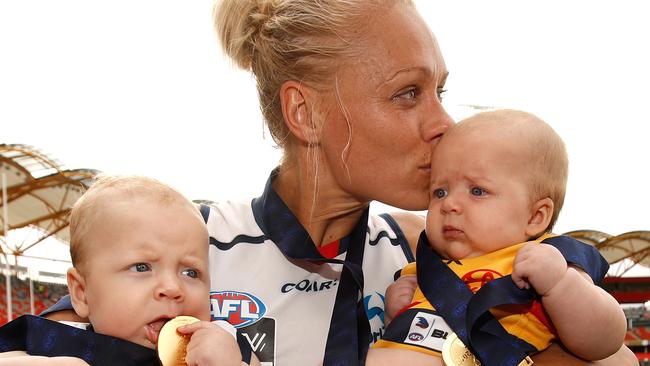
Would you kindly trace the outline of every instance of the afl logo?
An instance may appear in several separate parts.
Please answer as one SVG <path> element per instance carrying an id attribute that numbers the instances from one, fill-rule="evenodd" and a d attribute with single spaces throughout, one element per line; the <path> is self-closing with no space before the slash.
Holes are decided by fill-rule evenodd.
<path id="1" fill-rule="evenodd" d="M 253 324 L 262 318 L 266 311 L 266 307 L 262 301 L 256 297 L 247 293 L 232 291 L 222 291 L 218 292 L 210 292 L 210 299 L 212 320 L 224 320 L 230 323 L 236 328 L 241 328 Z"/>
<path id="2" fill-rule="evenodd" d="M 408 335 L 408 339 L 412 341 L 416 342 L 420 341 L 424 339 L 424 337 L 422 334 L 416 333 L 411 333 Z"/>
<path id="3" fill-rule="evenodd" d="M 479 269 L 466 273 L 462 278 L 463 282 L 469 287 L 472 292 L 478 291 L 482 286 L 491 281 L 499 278 L 504 276 L 496 271 L 488 269 Z"/>

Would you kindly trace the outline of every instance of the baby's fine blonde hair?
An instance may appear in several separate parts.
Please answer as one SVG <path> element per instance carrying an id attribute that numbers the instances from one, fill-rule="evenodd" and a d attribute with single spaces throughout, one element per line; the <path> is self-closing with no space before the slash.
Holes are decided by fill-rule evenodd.
<path id="1" fill-rule="evenodd" d="M 412 5 L 412 0 L 223 0 L 216 3 L 214 10 L 214 22 L 223 50 L 240 68 L 251 71 L 256 78 L 261 110 L 271 134 L 277 145 L 284 148 L 289 132 L 284 122 L 279 97 L 280 88 L 285 81 L 295 80 L 315 88 L 331 88 L 335 82 L 335 75 L 343 60 L 359 53 L 355 41 L 363 37 L 363 27 L 367 24 L 373 10 L 380 8 L 389 12 L 392 5 L 400 2 Z"/>
<path id="2" fill-rule="evenodd" d="M 165 205 L 174 203 L 194 205 L 175 189 L 159 181 L 152 178 L 141 176 L 99 175 L 90 187 L 77 201 L 72 208 L 70 216 L 70 252 L 73 266 L 78 267 L 82 263 L 85 256 L 88 236 L 94 225 L 102 225 L 96 220 L 103 207 L 115 200 L 150 200 Z"/>
<path id="3" fill-rule="evenodd" d="M 460 134 L 474 133 L 481 134 L 484 129 L 503 129 L 504 138 L 510 139 L 522 147 L 519 152 L 526 163 L 524 175 L 528 180 L 532 202 L 548 197 L 554 202 L 554 210 L 550 223 L 546 230 L 550 231 L 556 222 L 564 202 L 568 173 L 568 158 L 565 145 L 560 136 L 548 124 L 538 117 L 530 113 L 511 109 L 504 109 L 479 113 L 460 122 L 451 129 L 445 137 Z"/>

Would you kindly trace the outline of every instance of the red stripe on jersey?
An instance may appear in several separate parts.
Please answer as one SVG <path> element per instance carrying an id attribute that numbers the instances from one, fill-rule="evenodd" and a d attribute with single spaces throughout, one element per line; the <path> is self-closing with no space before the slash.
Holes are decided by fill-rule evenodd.
<path id="1" fill-rule="evenodd" d="M 530 307 L 529 312 L 533 315 L 543 324 L 547 327 L 552 334 L 557 335 L 557 332 L 547 315 L 542 306 L 541 302 L 537 301 L 533 301 Z"/>
<path id="2" fill-rule="evenodd" d="M 397 312 L 394 317 L 396 318 L 398 316 L 402 313 L 410 308 L 411 308 L 423 302 L 421 301 L 416 301 L 404 307 Z"/>
<path id="3" fill-rule="evenodd" d="M 317 247 L 318 250 L 323 257 L 330 259 L 337 257 L 339 254 L 339 243 L 340 245 L 339 239 L 335 241 L 319 247 Z"/>

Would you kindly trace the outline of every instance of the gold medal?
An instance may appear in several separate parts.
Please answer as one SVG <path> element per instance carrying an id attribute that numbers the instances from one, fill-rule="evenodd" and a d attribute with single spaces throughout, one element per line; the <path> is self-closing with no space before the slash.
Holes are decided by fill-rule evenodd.
<path id="1" fill-rule="evenodd" d="M 481 366 L 480 362 L 457 336 L 455 333 L 450 333 L 443 344 L 442 355 L 443 360 L 446 366 Z M 527 357 L 519 363 L 518 366 L 529 366 L 533 365 L 533 360 L 529 357 Z"/>
<path id="2" fill-rule="evenodd" d="M 471 352 L 457 336 L 455 333 L 450 333 L 443 344 L 442 355 L 443 360 L 446 366 L 481 366 L 480 362 Z"/>
<path id="3" fill-rule="evenodd" d="M 158 356 L 163 366 L 185 366 L 186 349 L 190 339 L 189 336 L 180 334 L 176 331 L 178 327 L 200 321 L 192 316 L 178 316 L 166 323 L 160 331 L 158 339 L 157 348 Z"/>

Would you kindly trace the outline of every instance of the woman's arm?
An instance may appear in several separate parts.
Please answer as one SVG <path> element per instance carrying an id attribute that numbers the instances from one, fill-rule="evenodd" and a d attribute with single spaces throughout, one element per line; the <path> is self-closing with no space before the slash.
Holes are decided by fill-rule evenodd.
<path id="1" fill-rule="evenodd" d="M 389 348 L 374 348 L 369 351 L 366 361 L 366 366 L 387 366 L 404 365 L 406 364 L 410 366 L 444 366 L 443 362 L 441 358 L 410 350 Z"/>
<path id="2" fill-rule="evenodd" d="M 556 365 L 571 366 L 591 365 L 592 366 L 638 366 L 639 364 L 638 360 L 631 350 L 624 345 L 619 351 L 613 355 L 603 360 L 589 362 L 581 359 L 574 356 L 564 349 L 558 344 L 552 344 L 551 346 L 542 352 L 532 357 L 535 366 L 552 366 Z"/>
<path id="3" fill-rule="evenodd" d="M 555 366 L 559 365 L 566 366 L 639 366 L 638 360 L 631 350 L 624 346 L 615 354 L 603 360 L 595 361 L 586 361 L 574 356 L 557 344 L 553 344 L 544 351 L 532 357 L 535 366 Z M 414 351 L 385 348 L 376 348 L 369 351 L 366 365 L 371 366 L 391 366 L 404 364 L 405 361 L 410 366 L 425 366 L 442 365 L 442 359 Z"/>
<path id="4" fill-rule="evenodd" d="M 532 357 L 535 366 L 555 366 L 559 365 L 566 366 L 639 366 L 639 362 L 630 349 L 624 346 L 615 354 L 603 360 L 595 361 L 586 361 L 574 356 L 557 344 L 552 344 L 550 347 Z M 427 366 L 442 365 L 442 361 L 440 358 L 431 356 L 418 352 L 407 350 L 384 348 L 376 348 L 369 351 L 366 365 L 371 366 L 392 366 L 408 363 L 409 366 Z"/>
<path id="5" fill-rule="evenodd" d="M 89 366 L 84 360 L 73 357 L 54 357 L 50 358 L 41 356 L 25 356 L 17 355 L 19 356 L 4 358 L 0 356 L 0 366 Z"/>

